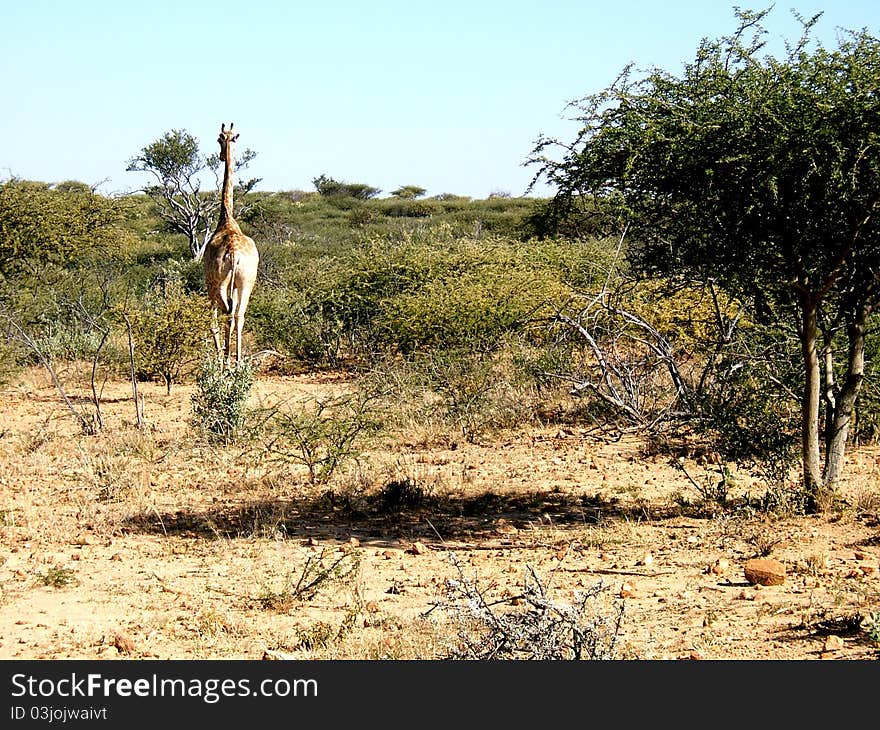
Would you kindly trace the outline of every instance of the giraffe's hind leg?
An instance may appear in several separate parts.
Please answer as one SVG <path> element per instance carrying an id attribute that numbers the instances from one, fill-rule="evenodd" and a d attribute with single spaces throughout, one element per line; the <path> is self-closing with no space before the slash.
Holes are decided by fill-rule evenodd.
<path id="1" fill-rule="evenodd" d="M 242 335 L 245 316 L 250 296 L 250 290 L 247 286 L 237 291 L 238 299 L 236 307 L 235 319 L 236 331 L 236 367 L 240 363 L 242 350 Z"/>
<path id="2" fill-rule="evenodd" d="M 240 327 L 238 324 L 239 319 L 238 312 L 238 292 L 234 286 L 229 286 L 228 305 L 229 308 L 226 330 L 225 352 L 227 368 L 232 368 L 232 357 L 233 337 L 235 337 L 235 362 L 237 367 L 240 348 Z"/>
<path id="3" fill-rule="evenodd" d="M 221 344 L 219 326 L 218 306 L 214 303 L 212 306 L 211 323 L 211 331 L 217 352 L 218 361 L 222 362 L 223 354 L 223 350 Z"/>

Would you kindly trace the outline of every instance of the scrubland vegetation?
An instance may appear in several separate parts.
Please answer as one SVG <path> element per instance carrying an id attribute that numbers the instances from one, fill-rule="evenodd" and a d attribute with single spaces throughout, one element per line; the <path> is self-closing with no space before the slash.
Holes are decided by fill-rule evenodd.
<path id="1" fill-rule="evenodd" d="M 261 244 L 261 272 L 246 320 L 246 338 L 256 375 L 342 371 L 374 402 L 385 400 L 384 428 L 413 418 L 434 419 L 460 438 L 478 439 L 494 430 L 527 423 L 576 423 L 613 433 L 636 429 L 661 439 L 706 439 L 725 461 L 748 464 L 766 476 L 768 491 L 795 497 L 798 430 L 797 337 L 778 321 L 761 322 L 747 306 L 714 283 L 636 276 L 627 265 L 627 236 L 601 235 L 600 225 L 584 226 L 590 235 L 546 235 L 543 229 L 552 201 L 535 198 L 366 198 L 303 191 L 252 192 L 241 199 L 243 228 Z M 57 372 L 60 362 L 87 361 L 94 399 L 70 407 L 88 433 L 101 424 L 101 384 L 106 378 L 161 381 L 170 393 L 176 384 L 203 382 L 210 338 L 200 262 L 192 258 L 186 237 L 169 229 L 147 194 L 108 199 L 77 183 L 48 184 L 9 179 L 0 189 L 6 246 L 17 254 L 5 260 L 3 377 L 12 377 L 18 368 L 40 363 Z M 876 436 L 878 419 L 875 359 L 869 351 L 864 389 L 857 404 L 852 440 L 869 443 Z M 241 412 L 234 430 L 240 439 L 275 422 Z"/>

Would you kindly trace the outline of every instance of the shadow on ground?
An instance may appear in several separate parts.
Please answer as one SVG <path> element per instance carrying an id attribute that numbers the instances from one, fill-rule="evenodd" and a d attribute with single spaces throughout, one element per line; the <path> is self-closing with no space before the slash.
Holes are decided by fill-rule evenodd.
<path id="1" fill-rule="evenodd" d="M 261 500 L 227 505 L 217 505 L 205 510 L 180 510 L 173 512 L 145 512 L 127 519 L 120 526 L 123 532 L 157 534 L 193 538 L 230 538 L 271 537 L 332 539 L 347 540 L 354 536 L 361 541 L 378 545 L 406 540 L 418 540 L 428 543 L 497 540 L 528 537 L 528 533 L 538 527 L 564 529 L 587 525 L 599 525 L 611 520 L 647 521 L 682 516 L 681 509 L 663 509 L 624 507 L 615 500 L 606 501 L 596 497 L 574 497 L 560 493 L 535 493 L 504 495 L 488 492 L 468 497 L 419 497 L 386 489 L 375 495 L 354 498 L 339 495 L 329 490 L 314 498 Z"/>

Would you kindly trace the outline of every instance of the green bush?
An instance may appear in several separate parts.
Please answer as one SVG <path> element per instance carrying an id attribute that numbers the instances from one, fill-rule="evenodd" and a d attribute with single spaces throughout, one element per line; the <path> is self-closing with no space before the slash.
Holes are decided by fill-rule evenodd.
<path id="1" fill-rule="evenodd" d="M 761 473 L 772 489 L 781 493 L 787 489 L 790 472 L 799 459 L 799 405 L 779 388 L 778 377 L 757 367 L 751 373 L 747 367 L 725 377 L 716 376 L 714 383 L 707 388 L 698 406 L 702 417 L 698 428 L 713 439 L 717 449 L 725 460 L 753 466 Z M 723 373 L 723 364 L 717 371 Z"/>
<path id="2" fill-rule="evenodd" d="M 394 217 L 423 217 L 430 216 L 434 212 L 435 208 L 429 201 L 419 201 L 408 199 L 395 199 L 389 201 L 383 205 L 382 211 L 385 216 Z"/>
<path id="3" fill-rule="evenodd" d="M 544 308 L 549 302 L 562 299 L 568 294 L 567 289 L 546 272 L 508 269 L 490 264 L 476 270 L 431 281 L 418 291 L 408 292 L 387 302 L 377 318 L 377 324 L 385 339 L 402 353 L 409 354 L 426 351 L 469 348 L 478 351 L 496 349 L 507 335 L 520 329 L 531 319 L 546 315 Z"/>
<path id="4" fill-rule="evenodd" d="M 865 379 L 855 409 L 851 434 L 852 439 L 859 443 L 877 443 L 880 439 L 880 341 L 876 337 L 869 339 L 865 355 Z M 874 315 L 870 322 L 875 329 L 880 322 L 880 315 Z"/>
<path id="5" fill-rule="evenodd" d="M 210 326 L 208 300 L 202 295 L 184 294 L 180 282 L 170 282 L 163 292 L 152 292 L 147 295 L 139 308 L 130 313 L 135 351 L 135 365 L 138 375 L 142 377 L 160 376 L 164 382 L 169 395 L 174 383 L 190 370 L 205 347 L 205 340 Z"/>
<path id="6" fill-rule="evenodd" d="M 40 351 L 50 362 L 61 361 L 69 362 L 90 359 L 94 353 L 102 338 L 102 334 L 80 320 L 60 314 L 56 316 L 49 315 L 45 317 L 38 335 L 34 339 L 35 343 Z"/>
<path id="7" fill-rule="evenodd" d="M 202 436 L 210 441 L 220 441 L 228 444 L 244 434 L 247 418 L 247 403 L 254 379 L 254 367 L 249 361 L 243 360 L 235 368 L 229 369 L 220 365 L 215 356 L 205 357 L 196 380 L 196 389 L 191 398 L 191 424 Z"/>
<path id="8" fill-rule="evenodd" d="M 341 323 L 323 309 L 321 285 L 315 285 L 315 291 L 308 291 L 300 286 L 276 287 L 262 287 L 256 291 L 248 310 L 247 324 L 260 347 L 279 351 L 294 363 L 300 363 L 316 368 L 337 367 L 342 363 L 344 334 Z"/>
<path id="9" fill-rule="evenodd" d="M 336 367 L 346 361 L 372 359 L 380 352 L 402 353 L 408 357 L 427 349 L 491 350 L 535 320 L 547 315 L 570 296 L 571 288 L 595 282 L 613 251 L 608 242 L 519 241 L 496 237 L 475 238 L 458 235 L 451 225 L 431 225 L 421 228 L 399 230 L 392 234 L 371 234 L 358 246 L 349 248 L 345 254 L 316 256 L 300 245 L 269 245 L 263 264 L 268 278 L 257 288 L 249 310 L 249 325 L 262 348 L 279 350 L 294 360 L 313 367 Z"/>
<path id="10" fill-rule="evenodd" d="M 575 247 L 565 253 L 559 244 L 518 243 L 498 238 L 479 240 L 458 236 L 447 226 L 404 233 L 397 240 L 375 239 L 353 253 L 340 271 L 342 279 L 332 300 L 325 302 L 324 309 L 351 332 L 353 342 L 361 342 L 368 352 L 383 348 L 409 354 L 422 350 L 472 347 L 477 350 L 494 347 L 507 335 L 520 329 L 525 323 L 546 313 L 544 305 L 567 298 L 573 271 L 581 270 L 577 280 L 590 275 L 593 250 Z"/>
<path id="11" fill-rule="evenodd" d="M 355 393 L 325 398 L 309 398 L 301 401 L 295 410 L 287 411 L 276 409 L 265 418 L 267 441 L 266 450 L 273 460 L 286 464 L 300 464 L 307 468 L 309 482 L 314 485 L 327 483 L 335 472 L 348 463 L 358 459 L 363 439 L 378 429 L 379 425 L 375 396 L 367 390 L 359 390 Z"/>
<path id="12" fill-rule="evenodd" d="M 85 253 L 110 251 L 120 240 L 118 225 L 122 215 L 121 206 L 117 201 L 68 184 L 56 189 L 45 183 L 12 179 L 0 183 L 0 275 L 7 277 L 21 274 L 36 266 L 53 262 L 66 267 Z"/>
<path id="13" fill-rule="evenodd" d="M 0 330 L 0 385 L 7 385 L 13 377 L 18 371 L 21 364 L 25 362 L 27 357 L 23 347 L 19 343 L 14 340 L 11 332 Z"/>

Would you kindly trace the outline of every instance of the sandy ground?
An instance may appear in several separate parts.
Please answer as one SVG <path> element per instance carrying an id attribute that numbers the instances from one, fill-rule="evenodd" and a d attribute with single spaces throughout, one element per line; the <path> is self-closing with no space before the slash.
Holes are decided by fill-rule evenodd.
<path id="1" fill-rule="evenodd" d="M 309 485 L 303 469 L 272 462 L 256 447 L 206 445 L 188 427 L 191 389 L 180 385 L 167 397 L 162 386 L 142 383 L 149 430 L 136 430 L 129 383 L 107 383 L 104 392 L 105 431 L 83 437 L 44 372 L 35 369 L 2 390 L 0 415 L 0 658 L 259 659 L 265 657 L 370 659 L 447 657 L 461 628 L 447 581 L 465 578 L 498 612 L 524 610 L 524 581 L 533 574 L 556 603 L 570 606 L 581 591 L 602 585 L 593 610 L 606 618 L 623 606 L 614 655 L 621 659 L 876 659 L 880 642 L 868 629 L 872 614 L 880 614 L 880 449 L 853 449 L 839 502 L 821 516 L 779 518 L 749 509 L 728 510 L 701 508 L 699 492 L 671 456 L 653 454 L 637 436 L 605 441 L 577 427 L 552 426 L 505 433 L 475 444 L 414 431 L 375 443 L 354 468 L 323 485 Z M 261 377 L 253 397 L 261 402 L 288 400 L 345 385 L 329 377 Z M 744 579 L 743 564 L 760 555 L 780 561 L 787 571 L 783 585 L 755 586 Z M 682 463 L 696 483 L 718 478 L 718 466 L 687 454 Z M 763 487 L 747 474 L 738 474 L 735 493 L 759 495 Z M 393 483 L 417 488 L 420 499 L 391 501 Z"/>

